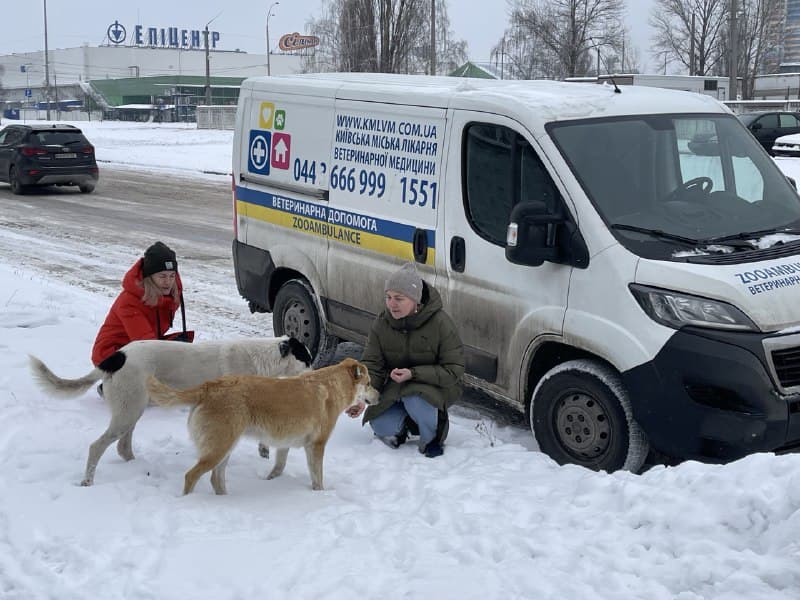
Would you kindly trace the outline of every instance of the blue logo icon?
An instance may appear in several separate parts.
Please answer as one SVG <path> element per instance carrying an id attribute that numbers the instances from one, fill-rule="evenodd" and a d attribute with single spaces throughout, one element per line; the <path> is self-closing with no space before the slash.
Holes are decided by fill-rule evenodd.
<path id="1" fill-rule="evenodd" d="M 248 162 L 248 171 L 258 174 L 265 175 L 269 175 L 270 167 L 271 137 L 272 135 L 271 131 L 255 130 L 250 130 Z"/>
<path id="2" fill-rule="evenodd" d="M 125 27 L 115 20 L 113 24 L 108 27 L 107 34 L 108 38 L 110 42 L 116 44 L 120 44 L 124 42 L 126 38 L 126 31 Z"/>

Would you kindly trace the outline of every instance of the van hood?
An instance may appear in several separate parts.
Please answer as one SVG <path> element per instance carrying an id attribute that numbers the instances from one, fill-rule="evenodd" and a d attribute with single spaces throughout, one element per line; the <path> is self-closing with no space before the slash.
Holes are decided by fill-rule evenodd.
<path id="1" fill-rule="evenodd" d="M 763 332 L 773 332 L 800 326 L 800 254 L 787 257 L 730 265 L 696 264 L 639 259 L 634 282 L 644 285 L 681 292 L 727 302 L 742 310 Z"/>

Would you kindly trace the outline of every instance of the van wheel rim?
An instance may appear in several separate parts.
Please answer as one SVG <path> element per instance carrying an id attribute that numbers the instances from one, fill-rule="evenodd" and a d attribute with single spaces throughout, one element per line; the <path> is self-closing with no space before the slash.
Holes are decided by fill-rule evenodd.
<path id="1" fill-rule="evenodd" d="M 608 417 L 602 405 L 594 398 L 588 394 L 577 392 L 573 392 L 563 395 L 559 400 L 555 408 L 555 423 L 559 438 L 567 451 L 583 459 L 594 459 L 602 455 L 608 450 L 611 440 L 611 430 Z"/>
<path id="2" fill-rule="evenodd" d="M 314 335 L 314 328 L 311 319 L 311 315 L 307 308 L 302 302 L 294 301 L 289 304 L 284 312 L 283 321 L 283 333 L 302 342 L 309 348 Z"/>

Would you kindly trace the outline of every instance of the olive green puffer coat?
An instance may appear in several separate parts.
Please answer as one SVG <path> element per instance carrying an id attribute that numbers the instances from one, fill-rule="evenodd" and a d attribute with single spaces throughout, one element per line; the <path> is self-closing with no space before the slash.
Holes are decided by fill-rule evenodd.
<path id="1" fill-rule="evenodd" d="M 462 342 L 453 321 L 443 309 L 440 295 L 433 287 L 423 282 L 422 305 L 418 312 L 401 319 L 395 319 L 385 309 L 374 321 L 361 360 L 369 369 L 372 384 L 381 394 L 380 403 L 368 407 L 364 415 L 365 424 L 382 413 L 403 396 L 418 395 L 440 410 L 445 410 L 460 397 L 465 362 Z M 394 368 L 409 368 L 413 371 L 411 380 L 401 383 L 394 382 L 388 375 Z"/>

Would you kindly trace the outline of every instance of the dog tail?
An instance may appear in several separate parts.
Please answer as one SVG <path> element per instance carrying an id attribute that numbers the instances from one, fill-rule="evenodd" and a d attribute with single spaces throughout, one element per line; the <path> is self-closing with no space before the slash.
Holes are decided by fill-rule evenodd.
<path id="1" fill-rule="evenodd" d="M 104 371 L 99 368 L 94 368 L 89 374 L 77 379 L 68 379 L 62 378 L 56 375 L 39 359 L 29 354 L 29 363 L 32 376 L 35 381 L 45 390 L 51 395 L 68 398 L 76 397 L 84 393 L 97 381 L 103 377 Z"/>
<path id="2" fill-rule="evenodd" d="M 146 382 L 146 386 L 150 399 L 153 403 L 163 407 L 167 407 L 188 404 L 192 405 L 196 403 L 194 399 L 168 386 L 156 378 L 155 376 L 151 375 Z"/>

